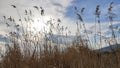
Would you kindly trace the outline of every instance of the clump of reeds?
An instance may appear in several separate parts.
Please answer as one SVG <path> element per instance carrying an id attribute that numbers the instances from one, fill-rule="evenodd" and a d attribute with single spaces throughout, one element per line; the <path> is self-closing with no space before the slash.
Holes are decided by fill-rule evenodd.
<path id="1" fill-rule="evenodd" d="M 94 50 L 93 50 L 90 48 L 92 45 L 90 41 L 90 39 L 85 25 L 84 20 L 82 16 L 85 9 L 86 8 L 82 8 L 80 12 L 79 11 L 76 6 L 75 8 L 76 14 L 78 18 L 76 19 L 78 20 L 76 24 L 77 24 L 77 38 L 73 43 L 72 45 L 68 47 L 65 45 L 63 45 L 67 47 L 63 48 L 59 47 L 61 46 L 60 44 L 56 44 L 52 43 L 51 39 L 53 39 L 52 36 L 54 35 L 54 31 L 56 31 L 56 33 L 61 35 L 65 35 L 64 33 L 66 30 L 67 32 L 68 27 L 61 26 L 62 21 L 58 18 L 55 22 L 51 19 L 46 23 L 44 20 L 43 14 L 44 16 L 45 14 L 44 10 L 45 11 L 42 7 L 34 6 L 35 10 L 36 8 L 39 13 L 39 16 L 43 23 L 44 23 L 49 27 L 49 31 L 47 32 L 44 27 L 44 31 L 45 30 L 42 34 L 41 32 L 34 34 L 31 29 L 37 30 L 36 29 L 31 27 L 32 24 L 34 24 L 33 14 L 32 10 L 25 10 L 25 13 L 26 17 L 24 17 L 25 22 L 27 23 L 26 27 L 27 28 L 23 27 L 23 21 L 16 6 L 14 5 L 11 6 L 16 9 L 20 19 L 19 20 L 21 23 L 21 25 L 14 23 L 16 22 L 14 18 L 11 16 L 10 16 L 7 21 L 7 17 L 5 16 L 3 16 L 4 20 L 6 20 L 5 24 L 6 24 L 8 28 L 12 27 L 8 21 L 13 22 L 14 24 L 14 30 L 10 30 L 9 34 L 6 36 L 10 39 L 11 43 L 6 43 L 5 48 L 6 50 L 4 54 L 0 53 L 0 57 L 3 59 L 0 62 L 0 68 L 119 68 L 120 66 L 119 58 L 120 54 L 119 48 L 118 50 L 114 50 L 111 52 L 102 52 Z M 95 21 L 95 37 L 97 34 L 97 32 L 100 36 L 100 45 L 102 45 L 102 43 L 101 28 L 102 28 L 100 20 L 100 11 L 99 7 L 101 7 L 98 5 L 95 10 L 95 14 L 97 21 L 97 23 Z M 113 38 L 114 41 L 116 38 L 113 28 L 113 22 L 112 11 L 113 5 L 112 7 L 113 2 L 112 2 L 109 7 L 108 10 L 109 17 L 111 25 L 111 29 Z M 85 41 L 82 37 L 82 28 L 85 32 Z M 66 32 L 66 37 L 69 36 L 71 32 L 69 31 L 68 33 Z M 99 30 L 97 31 L 97 26 L 96 24 L 98 23 L 99 25 Z M 107 44 L 111 45 L 111 42 L 107 40 L 108 41 Z M 97 42 L 96 36 L 95 39 L 95 46 Z M 59 42 L 59 40 L 55 40 L 58 42 Z M 21 32 L 22 34 L 21 36 L 20 34 Z M 116 44 L 118 43 L 116 42 L 115 42 Z"/>

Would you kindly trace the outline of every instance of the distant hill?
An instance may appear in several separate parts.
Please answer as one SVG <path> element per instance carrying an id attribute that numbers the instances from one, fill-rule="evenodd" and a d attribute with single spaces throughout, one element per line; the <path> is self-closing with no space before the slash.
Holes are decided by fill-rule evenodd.
<path id="1" fill-rule="evenodd" d="M 10 42 L 10 39 L 5 37 L 2 35 L 0 35 L 0 42 Z"/>
<path id="2" fill-rule="evenodd" d="M 51 34 L 53 35 L 49 35 L 49 39 L 48 40 L 53 42 L 51 43 L 62 44 L 71 44 L 75 41 L 77 37 L 75 36 L 69 36 L 61 35 L 57 35 Z"/>
<path id="3" fill-rule="evenodd" d="M 120 48 L 120 44 L 116 45 L 112 45 L 98 49 L 95 51 L 106 52 L 112 52 L 112 51 L 117 49 Z"/>

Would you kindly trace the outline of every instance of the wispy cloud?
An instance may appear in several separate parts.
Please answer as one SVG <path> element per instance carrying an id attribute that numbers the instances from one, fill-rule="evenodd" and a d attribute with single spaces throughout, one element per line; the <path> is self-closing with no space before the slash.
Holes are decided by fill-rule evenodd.
<path id="1" fill-rule="evenodd" d="M 66 17 L 65 16 L 66 12 L 68 11 L 67 8 L 72 5 L 72 0 L 16 0 L 14 1 L 10 0 L 12 1 L 6 0 L 1 0 L 0 3 L 0 11 L 1 9 L 0 14 L 1 17 L 4 16 L 4 15 L 9 17 L 10 16 L 15 17 L 18 21 L 19 17 L 16 11 L 11 6 L 12 4 L 16 5 L 22 17 L 24 16 L 24 10 L 27 9 L 31 9 L 35 14 L 37 19 L 39 17 L 38 12 L 37 13 L 33 7 L 34 6 L 42 7 L 45 11 L 45 17 L 48 18 L 44 20 L 47 20 L 51 18 L 57 19 L 59 18 L 61 19 L 63 23 L 62 25 L 67 25 L 73 27 L 75 27 L 70 25 L 74 25 L 73 21 Z M 4 30 L 4 27 L 0 27 L 3 28 Z M 75 28 L 71 29 L 72 30 Z"/>

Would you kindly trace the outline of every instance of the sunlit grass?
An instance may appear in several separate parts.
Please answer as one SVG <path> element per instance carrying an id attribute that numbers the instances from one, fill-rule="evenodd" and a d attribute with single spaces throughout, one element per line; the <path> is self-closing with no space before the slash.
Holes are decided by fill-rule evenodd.
<path id="1" fill-rule="evenodd" d="M 44 8 L 36 6 L 33 6 L 34 9 L 38 11 L 39 15 L 39 18 L 34 19 L 34 15 L 31 10 L 26 10 L 25 8 L 25 14 L 26 16 L 22 18 L 22 17 L 19 12 L 19 9 L 16 8 L 18 7 L 14 5 L 10 5 L 17 10 L 15 11 L 17 12 L 20 19 L 19 20 L 20 24 L 18 24 L 12 16 L 9 17 L 3 16 L 4 20 L 9 22 L 5 22 L 7 29 L 10 30 L 6 36 L 7 39 L 10 39 L 10 43 L 8 43 L 6 42 L 4 46 L 5 46 L 5 52 L 4 54 L 1 50 L 0 55 L 1 60 L 0 63 L 0 68 L 119 68 L 120 66 L 120 61 L 119 63 L 120 56 L 120 52 L 119 48 L 112 48 L 111 46 L 112 44 L 117 45 L 119 45 L 116 39 L 116 36 L 114 32 L 113 25 L 113 12 L 112 10 L 113 6 L 113 2 L 112 2 L 109 7 L 108 10 L 108 17 L 110 21 L 111 27 L 110 29 L 112 33 L 112 41 L 107 40 L 109 39 L 104 39 L 107 41 L 106 44 L 110 44 L 109 45 L 112 51 L 110 52 L 104 52 L 97 50 L 95 50 L 91 49 L 93 44 L 94 45 L 97 46 L 98 43 L 97 40 L 96 36 L 98 35 L 100 36 L 99 41 L 101 47 L 103 43 L 102 42 L 101 27 L 102 29 L 100 18 L 100 12 L 99 5 L 96 6 L 95 13 L 95 20 L 96 18 L 95 27 L 95 34 L 93 34 L 94 36 L 94 43 L 92 44 L 86 28 L 87 28 L 84 22 L 84 20 L 82 16 L 83 13 L 84 15 L 85 8 L 83 8 L 82 7 L 81 12 L 77 12 L 78 10 L 76 6 L 75 9 L 76 13 L 75 14 L 78 18 L 77 17 L 78 22 L 75 24 L 77 25 L 76 36 L 77 37 L 73 43 L 68 45 L 69 44 L 63 44 L 63 45 L 55 43 L 52 42 L 51 39 L 56 39 L 52 37 L 55 34 L 62 35 L 67 38 L 67 37 L 71 36 L 70 34 L 71 32 L 69 31 L 64 34 L 65 31 L 68 30 L 68 27 L 62 26 L 61 23 L 62 23 L 61 19 L 54 19 L 46 20 L 48 19 L 47 16 L 45 18 L 45 12 Z M 85 38 L 84 40 L 82 34 L 81 30 L 84 29 Z M 97 23 L 99 28 L 97 31 Z M 23 23 L 26 23 L 26 25 L 23 25 Z M 41 25 L 45 25 L 45 28 L 44 26 L 42 27 Z M 11 25 L 12 22 L 14 26 Z M 58 42 L 59 42 L 59 40 L 55 40 Z M 15 29 L 10 29 L 10 28 L 14 28 Z M 39 23 L 43 22 L 42 23 L 42 24 Z"/>

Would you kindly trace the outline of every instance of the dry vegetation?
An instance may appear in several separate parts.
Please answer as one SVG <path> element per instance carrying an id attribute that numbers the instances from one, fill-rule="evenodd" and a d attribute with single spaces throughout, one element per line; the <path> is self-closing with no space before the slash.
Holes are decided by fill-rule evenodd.
<path id="1" fill-rule="evenodd" d="M 34 49 L 34 53 L 33 51 L 31 55 L 29 52 L 31 51 L 28 50 L 23 52 L 26 54 L 23 55 L 20 50 L 18 46 L 17 48 L 15 44 L 14 48 L 8 47 L 9 48 L 9 52 L 6 53 L 6 54 L 3 58 L 0 64 L 0 68 L 119 68 L 120 62 L 119 63 L 120 52 L 118 51 L 116 51 L 117 54 L 113 53 L 115 52 L 109 53 L 99 53 L 98 51 L 98 53 L 89 49 L 85 47 L 81 46 L 74 48 L 76 47 L 69 47 L 64 50 L 65 51 L 60 51 L 58 47 L 57 46 L 53 48 L 53 49 L 49 51 L 48 49 L 43 51 L 39 53 L 35 50 Z M 36 55 L 39 54 L 40 54 L 40 56 Z"/>
<path id="2" fill-rule="evenodd" d="M 59 19 L 56 21 L 59 23 L 55 24 L 52 24 L 54 23 L 50 21 L 47 23 L 50 27 L 48 34 L 45 29 L 45 33 L 39 33 L 35 35 L 31 32 L 27 32 L 27 29 L 20 26 L 24 26 L 23 25 L 23 21 L 20 16 L 19 11 L 15 5 L 12 5 L 13 8 L 15 8 L 18 14 L 20 19 L 19 20 L 21 23 L 21 25 L 15 24 L 14 28 L 17 28 L 15 29 L 7 35 L 7 38 L 10 38 L 12 45 L 11 45 L 8 43 L 5 44 L 6 51 L 3 55 L 1 52 L 1 56 L 2 60 L 0 62 L 0 68 L 120 68 L 120 60 L 119 62 L 120 57 L 120 53 L 119 49 L 115 50 L 111 48 L 114 51 L 110 52 L 102 52 L 96 51 L 89 49 L 88 45 L 91 46 L 93 45 L 90 43 L 89 36 L 88 36 L 84 21 L 83 20 L 81 14 L 83 14 L 84 8 L 81 9 L 81 13 L 76 12 L 76 14 L 78 17 L 79 22 L 75 24 L 77 24 L 77 33 L 76 35 L 80 37 L 75 41 L 80 41 L 76 43 L 74 42 L 73 41 L 73 45 L 62 49 L 59 44 L 55 44 L 53 47 L 53 44 L 49 41 L 49 37 L 50 39 L 52 35 L 54 30 L 55 30 L 60 34 L 62 34 L 63 31 L 67 29 L 67 27 L 60 26 L 61 20 Z M 101 30 L 100 13 L 99 4 L 96 8 L 95 13 L 95 17 L 96 15 L 97 22 L 95 22 L 95 27 L 97 23 L 98 25 L 99 23 L 99 31 L 96 31 L 96 27 L 95 29 L 96 33 L 94 39 L 95 37 L 95 43 L 94 43 L 96 46 L 96 35 L 99 34 L 100 36 L 100 40 L 102 46 L 102 44 L 101 39 L 102 41 Z M 116 38 L 113 28 L 113 15 L 112 11 L 113 5 L 112 7 L 113 2 L 112 2 L 109 7 L 108 10 L 108 16 L 110 20 L 112 36 L 114 41 L 114 44 L 118 45 L 118 41 L 117 43 Z M 24 18 L 26 23 L 29 24 L 30 24 L 30 22 L 34 23 L 34 19 L 33 21 L 32 16 L 33 15 L 31 10 L 25 10 L 25 13 L 26 17 Z M 82 32 L 79 32 L 80 30 L 79 26 L 81 25 L 82 23 L 83 28 L 85 31 L 85 35 L 87 40 L 84 41 L 81 37 L 80 34 Z M 35 9 L 39 12 L 41 17 L 44 15 L 44 9 L 41 7 L 34 6 Z M 6 16 L 3 16 L 5 20 L 15 23 L 15 22 L 14 18 L 11 17 L 7 19 Z M 6 22 L 7 27 L 9 28 L 11 27 L 9 23 L 10 22 Z M 111 46 L 111 42 L 107 39 L 106 38 L 107 43 Z M 44 37 L 43 41 L 40 40 L 41 36 L 45 36 Z M 70 32 L 69 31 L 66 35 L 66 36 L 69 35 Z M 75 6 L 75 11 L 77 11 L 77 9 Z M 27 17 L 28 15 L 28 19 Z M 30 27 L 29 29 L 31 29 Z M 21 37 L 23 38 L 20 38 Z"/>

